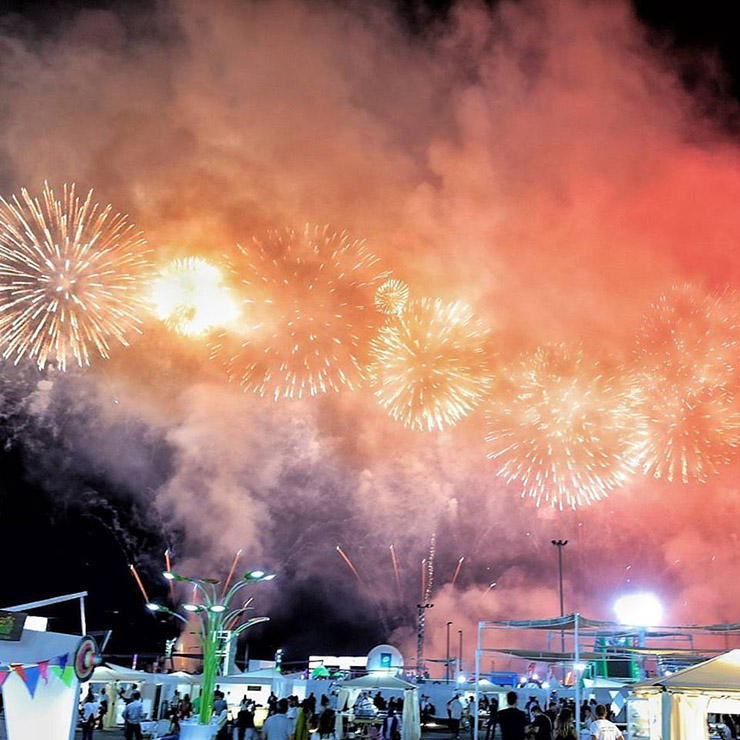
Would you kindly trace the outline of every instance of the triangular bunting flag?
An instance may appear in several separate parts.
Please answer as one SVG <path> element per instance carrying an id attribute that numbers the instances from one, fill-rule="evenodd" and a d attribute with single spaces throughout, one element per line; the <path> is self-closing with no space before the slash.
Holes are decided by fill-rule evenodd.
<path id="1" fill-rule="evenodd" d="M 52 673 L 52 674 L 56 676 L 57 678 L 62 679 L 63 670 L 60 666 L 56 665 L 53 665 L 49 667 Z"/>
<path id="2" fill-rule="evenodd" d="M 48 683 L 48 672 L 50 661 L 46 660 L 47 661 L 39 661 L 38 665 L 41 677 L 47 685 Z"/>
<path id="3" fill-rule="evenodd" d="M 68 665 L 63 671 L 61 677 L 65 684 L 69 687 L 72 683 L 75 677 L 74 667 Z"/>
<path id="4" fill-rule="evenodd" d="M 33 698 L 40 678 L 40 670 L 38 665 L 30 665 L 25 668 L 24 682 L 28 690 L 31 697 Z"/>
<path id="5" fill-rule="evenodd" d="M 26 683 L 26 675 L 25 670 L 22 665 L 18 664 L 11 664 L 10 668 L 23 680 L 24 684 Z"/>
<path id="6" fill-rule="evenodd" d="M 3 684 L 10 674 L 8 671 L 3 671 L 1 672 L 0 673 L 0 688 L 2 688 Z"/>
<path id="7" fill-rule="evenodd" d="M 61 667 L 62 671 L 66 668 L 69 658 L 68 654 L 58 656 L 55 660 L 56 664 Z"/>

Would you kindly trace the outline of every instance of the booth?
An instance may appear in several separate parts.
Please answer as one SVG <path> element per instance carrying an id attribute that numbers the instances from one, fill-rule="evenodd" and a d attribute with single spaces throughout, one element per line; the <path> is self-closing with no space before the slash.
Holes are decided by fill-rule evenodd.
<path id="1" fill-rule="evenodd" d="M 344 736 L 344 717 L 352 718 L 352 708 L 362 691 L 403 694 L 403 713 L 401 720 L 402 740 L 420 740 L 421 734 L 421 721 L 418 686 L 391 675 L 374 675 L 370 674 L 356 679 L 341 682 L 337 707 L 335 734 L 336 740 L 341 740 Z"/>
<path id="2" fill-rule="evenodd" d="M 92 674 L 97 648 L 91 638 L 28 629 L 23 626 L 26 614 L 0 612 L 0 630 L 3 634 L 0 644 L 0 680 L 4 709 L 5 732 L 8 740 L 72 740 L 77 722 L 80 683 Z"/>
<path id="3" fill-rule="evenodd" d="M 628 703 L 628 728 L 630 740 L 709 740 L 708 714 L 740 714 L 740 650 L 733 650 L 722 655 L 681 671 L 635 685 Z"/>

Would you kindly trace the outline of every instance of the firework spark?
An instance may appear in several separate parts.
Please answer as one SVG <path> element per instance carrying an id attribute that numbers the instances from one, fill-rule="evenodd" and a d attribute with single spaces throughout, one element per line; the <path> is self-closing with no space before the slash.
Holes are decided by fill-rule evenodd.
<path id="1" fill-rule="evenodd" d="M 731 461 L 740 446 L 740 408 L 737 402 L 738 301 L 735 295 L 706 295 L 688 284 L 673 289 L 657 301 L 645 317 L 637 341 L 633 379 L 633 392 L 636 405 L 646 423 L 647 435 L 639 450 L 640 464 L 644 473 L 674 481 L 705 480 Z"/>
<path id="2" fill-rule="evenodd" d="M 410 302 L 405 312 L 382 327 L 371 344 L 372 361 L 369 371 L 376 398 L 392 417 L 410 428 L 432 431 L 455 425 L 479 404 L 491 384 L 486 362 L 488 332 L 467 307 L 459 302 L 446 304 L 438 300 L 421 299 Z"/>
<path id="3" fill-rule="evenodd" d="M 238 318 L 239 310 L 229 288 L 225 285 L 222 273 L 216 266 L 197 256 L 174 260 L 165 266 L 154 281 L 152 293 L 156 316 L 175 332 L 191 338 L 203 336 L 218 327 L 226 326 Z"/>
<path id="4" fill-rule="evenodd" d="M 336 550 L 337 552 L 359 582 L 362 582 L 360 575 L 354 564 L 339 545 L 337 545 Z"/>
<path id="5" fill-rule="evenodd" d="M 142 288 L 149 276 L 150 267 L 143 237 L 123 214 L 113 214 L 111 205 L 104 207 L 92 201 L 92 189 L 83 199 L 76 194 L 74 185 L 63 186 L 61 199 L 57 199 L 53 190 L 46 183 L 40 201 L 25 190 L 8 201 L 0 197 L 0 347 L 5 358 L 32 359 L 41 367 L 53 359 L 63 371 L 73 359 L 80 365 L 88 365 L 93 351 L 104 357 L 109 357 L 111 339 L 126 345 L 126 333 L 137 329 L 145 302 Z"/>
<path id="6" fill-rule="evenodd" d="M 367 339 L 376 329 L 377 314 L 372 309 L 372 295 L 376 285 L 387 277 L 380 271 L 377 258 L 359 241 L 325 227 L 307 226 L 304 231 L 271 232 L 266 241 L 255 241 L 247 247 L 240 247 L 234 269 L 245 291 L 244 312 L 250 325 L 240 337 L 222 335 L 213 346 L 212 356 L 223 360 L 230 378 L 239 382 L 244 390 L 278 398 L 295 398 L 359 386 L 362 381 Z"/>
<path id="7" fill-rule="evenodd" d="M 380 285 L 376 291 L 374 300 L 377 310 L 386 315 L 393 316 L 400 315 L 404 310 L 408 302 L 409 296 L 409 287 L 405 282 L 395 279 L 389 279 Z"/>
<path id="8" fill-rule="evenodd" d="M 606 373 L 598 363 L 587 361 L 581 349 L 570 350 L 562 344 L 539 348 L 512 368 L 508 374 L 511 392 L 495 399 L 487 413 L 487 429 L 488 457 L 495 461 L 498 475 L 521 486 L 522 494 L 534 497 L 538 506 L 543 500 L 560 509 L 566 504 L 572 508 L 598 500 L 626 482 L 634 468 L 634 447 L 639 435 L 628 401 L 628 388 Z"/>
<path id="9" fill-rule="evenodd" d="M 393 568 L 395 581 L 397 589 L 398 595 L 401 596 L 401 588 L 400 575 L 399 568 L 394 546 L 392 543 L 389 548 L 390 552 L 391 560 Z"/>
<path id="10" fill-rule="evenodd" d="M 455 585 L 459 576 L 465 557 L 461 556 L 458 561 L 453 577 L 452 582 L 453 587 Z"/>

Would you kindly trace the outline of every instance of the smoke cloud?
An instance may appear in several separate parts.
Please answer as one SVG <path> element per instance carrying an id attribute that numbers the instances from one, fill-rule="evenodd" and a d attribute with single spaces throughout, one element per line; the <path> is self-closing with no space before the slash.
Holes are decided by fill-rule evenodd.
<path id="1" fill-rule="evenodd" d="M 701 89 L 688 94 L 668 53 L 652 46 L 627 3 L 530 0 L 500 3 L 494 9 L 461 1 L 447 19 L 411 35 L 389 6 L 361 3 L 182 1 L 130 12 L 80 10 L 44 34 L 6 19 L 0 24 L 0 190 L 6 197 L 21 188 L 72 180 L 129 213 L 146 234 L 158 262 L 189 254 L 217 258 L 268 228 L 327 222 L 365 238 L 386 267 L 409 283 L 415 295 L 467 300 L 488 323 L 503 361 L 546 341 L 581 341 L 598 356 L 626 356 L 647 305 L 671 284 L 688 280 L 707 290 L 740 280 L 739 148 Z M 394 425 L 365 391 L 276 404 L 229 386 L 204 345 L 169 336 L 151 320 L 133 346 L 83 372 L 24 381 L 17 436 L 53 441 L 36 454 L 37 477 L 50 480 L 62 455 L 66 480 L 94 472 L 179 540 L 183 567 L 226 571 L 235 550 L 282 573 L 282 596 L 265 591 L 278 618 L 305 593 L 352 625 L 374 623 L 375 635 L 399 641 L 410 659 L 415 648 L 412 625 L 421 589 L 421 562 L 436 531 L 435 607 L 428 614 L 428 655 L 443 655 L 446 620 L 465 630 L 468 663 L 478 619 L 541 617 L 557 613 L 557 562 L 550 538 L 566 537 L 566 608 L 609 619 L 615 594 L 630 587 L 657 591 L 673 623 L 732 619 L 739 597 L 725 585 L 740 569 L 736 527 L 740 517 L 736 464 L 705 484 L 678 485 L 637 477 L 609 499 L 577 512 L 538 509 L 495 476 L 484 455 L 480 414 L 443 434 L 411 433 Z M 395 583 L 388 547 L 392 542 L 399 558 L 401 589 Z M 362 577 L 357 581 L 335 552 L 340 544 Z M 321 646 L 298 634 L 293 645 L 317 651 Z M 459 556 L 466 558 L 455 588 L 450 583 Z"/>

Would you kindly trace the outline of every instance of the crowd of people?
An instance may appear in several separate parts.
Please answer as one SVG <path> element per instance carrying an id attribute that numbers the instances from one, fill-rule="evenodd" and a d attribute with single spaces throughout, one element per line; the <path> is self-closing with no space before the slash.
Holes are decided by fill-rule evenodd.
<path id="1" fill-rule="evenodd" d="M 479 701 L 479 716 L 485 719 L 485 740 L 493 740 L 499 736 L 502 740 L 579 740 L 574 702 L 564 698 L 551 701 L 544 707 L 535 699 L 528 700 L 523 710 L 518 707 L 518 695 L 514 690 L 506 694 L 507 707 L 500 708 L 498 698 L 481 697 Z M 593 699 L 582 703 L 579 714 L 582 725 L 586 727 L 588 740 L 623 740 L 623 735 L 615 724 L 608 708 Z M 474 715 L 473 698 L 466 702 L 456 693 L 448 703 L 447 707 L 450 729 L 456 739 L 460 737 L 461 727 Z"/>

